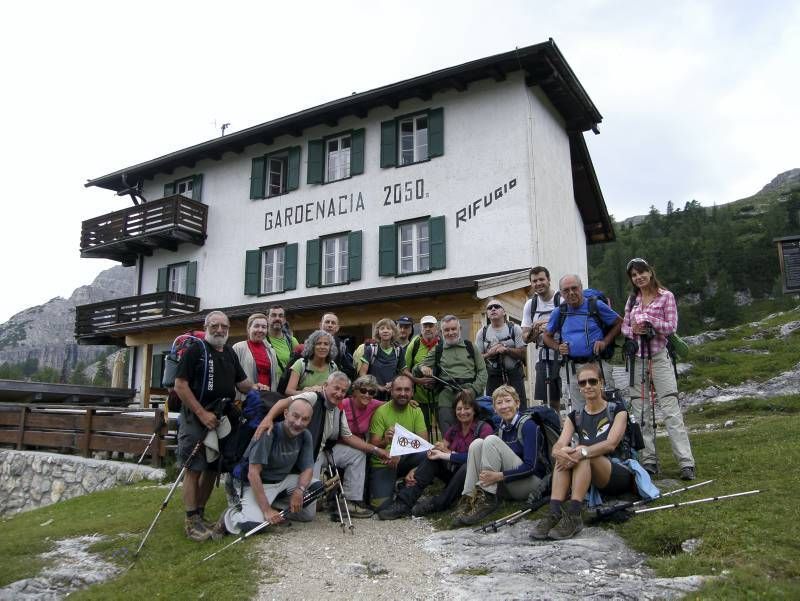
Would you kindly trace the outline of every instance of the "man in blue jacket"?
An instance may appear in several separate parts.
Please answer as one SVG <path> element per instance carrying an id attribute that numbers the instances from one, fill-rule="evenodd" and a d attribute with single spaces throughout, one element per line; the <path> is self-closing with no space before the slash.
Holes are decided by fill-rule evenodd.
<path id="1" fill-rule="evenodd" d="M 584 296 L 582 284 L 579 275 L 571 274 L 562 277 L 559 281 L 560 294 L 564 304 L 555 308 L 550 317 L 543 339 L 546 346 L 559 352 L 567 361 L 566 369 L 571 371 L 567 375 L 570 386 L 572 408 L 579 412 L 583 409 L 585 402 L 574 375 L 583 364 L 594 361 L 614 340 L 621 330 L 623 319 L 601 300 L 596 299 L 596 316 L 590 314 L 590 300 Z M 605 381 L 610 384 L 614 382 L 610 365 L 603 360 L 602 365 Z M 598 319 L 602 322 L 607 330 L 605 334 Z M 562 311 L 566 311 L 564 317 L 560 316 Z M 560 334 L 560 340 L 556 340 L 555 336 Z"/>

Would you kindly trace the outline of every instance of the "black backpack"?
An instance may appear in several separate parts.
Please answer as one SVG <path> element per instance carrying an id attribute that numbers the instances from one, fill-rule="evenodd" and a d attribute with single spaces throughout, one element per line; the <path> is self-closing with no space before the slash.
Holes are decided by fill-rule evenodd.
<path id="1" fill-rule="evenodd" d="M 614 325 L 608 326 L 603 322 L 597 307 L 597 302 L 601 301 L 610 308 L 611 304 L 607 296 L 602 292 L 598 290 L 590 288 L 583 289 L 584 296 L 588 301 L 589 310 L 587 317 L 593 318 L 600 328 L 605 337 Z M 604 360 L 609 361 L 613 356 L 617 347 L 616 340 L 612 340 L 610 344 L 603 350 L 599 357 Z M 559 321 L 557 330 L 554 332 L 560 332 L 569 314 L 565 311 L 566 303 L 559 304 Z"/>
<path id="2" fill-rule="evenodd" d="M 520 418 L 516 425 L 516 433 L 518 442 L 523 445 L 522 434 L 522 427 L 529 419 L 533 420 L 543 434 L 542 443 L 538 450 L 538 461 L 542 461 L 547 467 L 547 473 L 552 472 L 554 465 L 552 458 L 552 448 L 560 436 L 561 432 L 561 423 L 558 414 L 550 407 L 546 405 L 537 405 L 526 409 L 520 412 Z"/>

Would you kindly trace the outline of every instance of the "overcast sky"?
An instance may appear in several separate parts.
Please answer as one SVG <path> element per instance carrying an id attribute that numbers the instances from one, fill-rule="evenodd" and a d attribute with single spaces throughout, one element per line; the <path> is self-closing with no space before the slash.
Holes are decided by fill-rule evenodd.
<path id="1" fill-rule="evenodd" d="M 603 116 L 599 136 L 586 135 L 609 211 L 618 219 L 646 212 L 651 204 L 663 210 L 670 199 L 679 207 L 693 198 L 705 205 L 728 202 L 754 193 L 777 174 L 800 165 L 797 107 L 800 99 L 800 3 L 791 1 L 745 2 L 506 1 L 302 2 L 140 2 L 6 2 L 0 10 L 0 95 L 3 213 L 1 323 L 22 309 L 68 294 L 114 262 L 79 258 L 80 221 L 129 206 L 130 202 L 102 189 L 84 189 L 85 180 L 218 136 L 220 124 L 231 122 L 229 133 L 331 100 L 446 67 L 553 38 Z"/>

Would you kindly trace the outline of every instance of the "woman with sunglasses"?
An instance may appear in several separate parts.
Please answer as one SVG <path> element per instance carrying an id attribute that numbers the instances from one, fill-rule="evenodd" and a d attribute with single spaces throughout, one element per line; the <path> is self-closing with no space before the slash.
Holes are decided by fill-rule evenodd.
<path id="1" fill-rule="evenodd" d="M 364 375 L 357 378 L 352 385 L 350 397 L 343 399 L 340 405 L 341 410 L 345 413 L 351 433 L 367 441 L 371 418 L 375 411 L 383 402 L 375 398 L 378 388 L 378 383 L 375 377 L 371 375 Z"/>
<path id="2" fill-rule="evenodd" d="M 453 505 L 461 495 L 466 477 L 466 462 L 470 445 L 476 439 L 484 439 L 495 432 L 491 422 L 478 419 L 479 406 L 476 400 L 461 396 L 456 401 L 455 412 L 457 423 L 450 427 L 445 434 L 444 441 L 437 442 L 420 464 L 409 472 L 405 479 L 405 487 L 398 492 L 393 503 L 378 513 L 380 520 L 390 520 L 409 515 L 420 516 L 444 510 Z M 425 490 L 437 477 L 445 483 L 445 488 L 438 495 L 426 497 L 420 500 Z"/>
<path id="3" fill-rule="evenodd" d="M 578 385 L 587 403 L 580 413 L 571 411 L 564 423 L 561 435 L 553 447 L 552 455 L 556 463 L 552 478 L 549 515 L 538 522 L 531 533 L 531 537 L 538 540 L 551 539 L 559 540 L 571 538 L 583 528 L 581 513 L 584 498 L 592 484 L 602 495 L 615 496 L 635 490 L 635 474 L 622 464 L 610 461 L 618 452 L 626 430 L 628 415 L 624 407 L 615 402 L 609 403 L 604 397 L 604 384 L 600 367 L 593 362 L 580 367 L 576 376 Z"/>
<path id="4" fill-rule="evenodd" d="M 658 474 L 659 469 L 655 446 L 652 412 L 655 403 L 646 402 L 653 393 L 662 412 L 673 454 L 679 463 L 681 480 L 691 480 L 695 479 L 695 463 L 679 404 L 677 382 L 667 348 L 667 338 L 677 330 L 678 314 L 674 295 L 660 284 L 653 268 L 643 258 L 633 258 L 627 265 L 626 272 L 634 288 L 626 304 L 622 330 L 626 338 L 634 340 L 638 344 L 633 370 L 645 375 L 629 389 L 633 413 L 640 421 L 645 444 L 640 453 L 640 463 L 652 475 Z M 637 368 L 636 362 L 641 362 Z"/>

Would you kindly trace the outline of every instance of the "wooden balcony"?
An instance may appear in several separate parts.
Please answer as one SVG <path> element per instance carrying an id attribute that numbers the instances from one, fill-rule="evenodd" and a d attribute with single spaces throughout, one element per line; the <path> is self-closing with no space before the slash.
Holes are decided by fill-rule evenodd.
<path id="1" fill-rule="evenodd" d="M 115 326 L 158 319 L 198 312 L 200 304 L 200 298 L 171 292 L 158 292 L 85 305 L 76 306 L 75 337 L 79 344 L 119 344 L 122 335 L 114 332 Z"/>
<path id="2" fill-rule="evenodd" d="M 81 246 L 81 258 L 104 258 L 118 261 L 127 266 L 134 265 L 139 254 L 151 255 L 156 248 L 176 250 L 179 244 L 185 242 L 201 245 L 205 243 L 207 224 L 207 205 L 180 195 L 174 195 L 83 221 L 82 225 Z"/>

